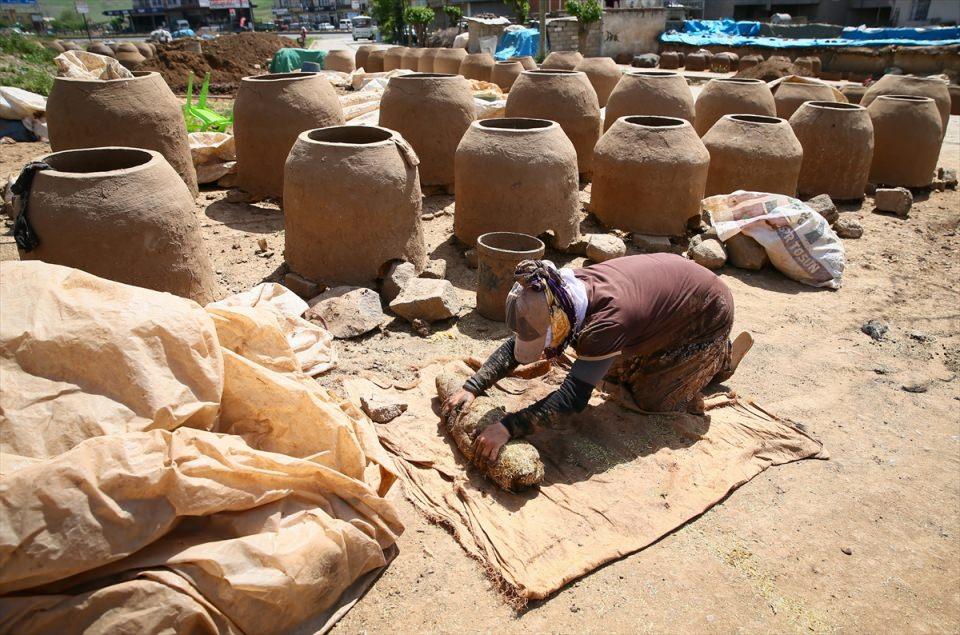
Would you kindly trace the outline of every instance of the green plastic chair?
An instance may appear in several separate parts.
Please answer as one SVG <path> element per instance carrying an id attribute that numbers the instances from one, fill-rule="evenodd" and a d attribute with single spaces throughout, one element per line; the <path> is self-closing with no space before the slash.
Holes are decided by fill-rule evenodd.
<path id="1" fill-rule="evenodd" d="M 192 101 L 193 93 L 193 83 L 194 75 L 191 70 L 188 79 L 186 102 L 183 108 L 184 116 L 188 132 L 225 132 L 233 124 L 232 113 L 228 116 L 223 115 L 206 106 L 209 87 L 210 73 L 206 72 L 197 104 L 193 105 Z"/>

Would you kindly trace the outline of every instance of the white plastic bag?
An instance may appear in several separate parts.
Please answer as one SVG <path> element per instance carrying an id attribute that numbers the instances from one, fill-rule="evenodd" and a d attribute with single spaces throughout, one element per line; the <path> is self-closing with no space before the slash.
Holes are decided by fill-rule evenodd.
<path id="1" fill-rule="evenodd" d="M 105 56 L 83 51 L 70 50 L 58 55 L 54 60 L 58 68 L 58 76 L 87 80 L 96 79 L 104 80 L 133 78 L 133 74 L 115 59 Z"/>
<path id="2" fill-rule="evenodd" d="M 799 200 L 783 195 L 739 190 L 731 194 L 710 197 L 702 201 L 703 209 L 710 213 L 711 221 L 721 241 L 726 241 L 738 233 L 751 237 L 764 247 L 773 265 L 790 278 L 815 287 L 841 288 L 845 262 L 845 252 L 842 242 L 821 215 Z"/>
<path id="3" fill-rule="evenodd" d="M 46 98 L 41 95 L 19 88 L 2 86 L 0 90 L 0 119 L 17 120 L 34 117 L 44 114 L 46 109 Z"/>

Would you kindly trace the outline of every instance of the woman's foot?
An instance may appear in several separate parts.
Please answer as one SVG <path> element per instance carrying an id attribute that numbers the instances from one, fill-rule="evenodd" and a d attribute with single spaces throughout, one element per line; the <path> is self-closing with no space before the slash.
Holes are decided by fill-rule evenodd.
<path id="1" fill-rule="evenodd" d="M 723 382 L 729 379 L 733 375 L 743 358 L 751 348 L 754 342 L 753 338 L 748 332 L 744 331 L 735 338 L 731 344 L 731 350 L 729 362 L 727 368 L 717 373 L 711 382 L 714 384 Z"/>

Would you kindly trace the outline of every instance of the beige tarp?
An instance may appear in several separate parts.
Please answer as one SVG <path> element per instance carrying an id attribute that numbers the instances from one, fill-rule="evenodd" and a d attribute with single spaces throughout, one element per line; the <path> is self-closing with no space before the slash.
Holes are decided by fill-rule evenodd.
<path id="1" fill-rule="evenodd" d="M 72 269 L 31 261 L 0 264 L 0 441 L 3 445 L 0 506 L 0 632 L 183 632 L 262 633 L 313 632 L 329 627 L 392 556 L 402 526 L 392 505 L 382 497 L 396 477 L 369 421 L 357 409 L 326 392 L 303 372 L 298 353 L 315 363 L 320 336 L 307 337 L 313 346 L 297 346 L 299 323 L 284 316 L 285 292 L 262 287 L 250 298 L 203 308 L 186 299 L 111 282 Z"/>
<path id="2" fill-rule="evenodd" d="M 750 403 L 724 396 L 714 399 L 708 418 L 684 414 L 651 415 L 633 412 L 595 393 L 589 408 L 563 429 L 540 432 L 529 439 L 539 449 L 547 471 L 542 487 L 514 495 L 497 489 L 466 464 L 440 426 L 434 381 L 440 365 L 431 365 L 421 371 L 421 381 L 413 390 L 397 393 L 410 404 L 406 414 L 376 429 L 385 447 L 398 457 L 396 463 L 408 497 L 431 518 L 448 526 L 469 555 L 479 558 L 503 583 L 508 593 L 521 600 L 544 598 L 569 582 L 614 559 L 641 549 L 703 512 L 768 467 L 810 457 L 826 458 L 820 443 Z M 553 390 L 564 375 L 555 368 L 542 380 L 506 379 L 498 392 L 510 407 L 524 406 Z M 380 390 L 365 380 L 355 380 L 347 387 L 352 396 Z"/>

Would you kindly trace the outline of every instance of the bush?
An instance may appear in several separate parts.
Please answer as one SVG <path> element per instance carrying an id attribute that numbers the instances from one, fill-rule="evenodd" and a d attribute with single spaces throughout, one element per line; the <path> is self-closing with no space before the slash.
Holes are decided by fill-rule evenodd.
<path id="1" fill-rule="evenodd" d="M 566 5 L 566 12 L 572 16 L 576 17 L 582 27 L 593 22 L 597 22 L 601 19 L 603 10 L 598 0 L 567 0 Z"/>

